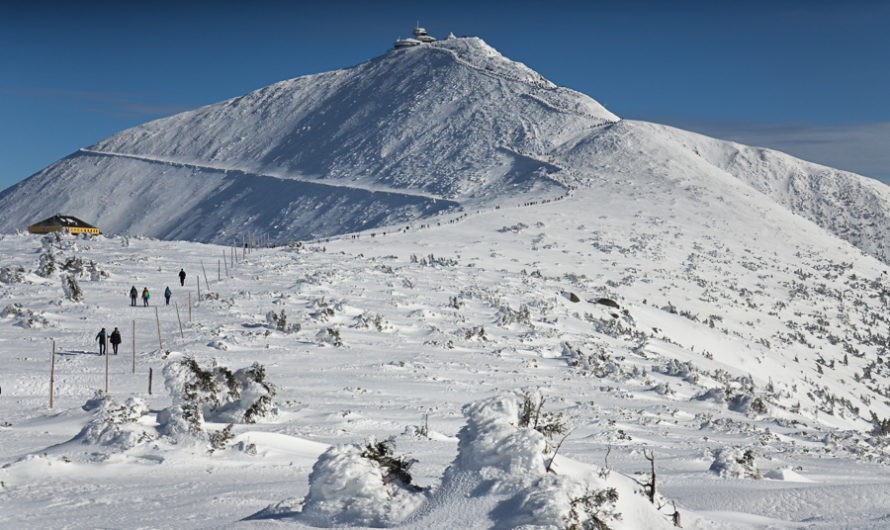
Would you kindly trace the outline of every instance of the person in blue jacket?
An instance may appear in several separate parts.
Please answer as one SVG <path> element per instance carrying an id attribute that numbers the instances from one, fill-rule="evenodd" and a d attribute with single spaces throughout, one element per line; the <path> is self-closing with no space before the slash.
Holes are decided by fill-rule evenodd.
<path id="1" fill-rule="evenodd" d="M 165 305 L 169 305 L 169 302 L 172 295 L 172 291 L 168 285 L 165 290 L 164 295 L 166 303 Z"/>
<path id="2" fill-rule="evenodd" d="M 149 291 L 147 287 L 145 287 L 142 292 L 142 297 L 144 306 L 147 307 L 149 304 L 150 295 Z"/>

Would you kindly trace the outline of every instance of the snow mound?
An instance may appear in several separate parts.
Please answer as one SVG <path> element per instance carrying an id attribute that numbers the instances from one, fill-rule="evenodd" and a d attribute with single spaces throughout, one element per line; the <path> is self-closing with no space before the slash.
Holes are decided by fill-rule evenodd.
<path id="1" fill-rule="evenodd" d="M 405 519 L 426 501 L 426 495 L 420 490 L 401 480 L 393 478 L 391 473 L 377 461 L 368 457 L 367 450 L 355 445 L 342 445 L 333 447 L 323 453 L 315 464 L 309 477 L 310 490 L 303 504 L 302 515 L 316 525 L 325 527 L 346 526 L 363 526 L 382 527 L 391 526 Z"/>
<path id="2" fill-rule="evenodd" d="M 459 432 L 458 456 L 445 472 L 441 486 L 433 494 L 427 508 L 412 520 L 415 526 L 434 525 L 438 519 L 437 512 L 463 512 L 466 521 L 488 521 L 491 528 L 670 528 L 668 518 L 636 492 L 639 484 L 618 474 L 606 473 L 594 467 L 556 456 L 545 434 L 530 426 L 522 427 L 528 395 L 512 392 L 465 405 L 462 410 L 468 422 Z"/>
<path id="3" fill-rule="evenodd" d="M 148 439 L 152 439 L 138 421 L 149 412 L 148 406 L 142 399 L 135 397 L 129 397 L 122 405 L 108 396 L 89 401 L 87 406 L 97 405 L 96 415 L 91 419 L 74 439 L 86 444 L 100 445 L 123 451 L 134 447 Z"/>

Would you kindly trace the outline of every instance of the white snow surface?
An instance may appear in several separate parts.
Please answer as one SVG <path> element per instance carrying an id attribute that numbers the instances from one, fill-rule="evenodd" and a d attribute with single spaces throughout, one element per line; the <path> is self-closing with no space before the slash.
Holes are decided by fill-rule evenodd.
<path id="1" fill-rule="evenodd" d="M 84 238 L 11 234 L 0 238 L 0 357 L 4 361 L 0 384 L 0 525 L 14 528 L 356 526 L 384 524 L 399 528 L 559 528 L 567 524 L 572 500 L 615 487 L 612 528 L 668 528 L 676 506 L 684 528 L 882 528 L 887 521 L 887 439 L 872 424 L 890 417 L 887 401 L 888 283 L 886 265 L 726 174 L 721 179 L 665 178 L 641 186 L 604 179 L 595 186 L 579 186 L 560 200 L 541 200 L 440 216 L 436 219 L 298 245 L 251 249 L 123 236 Z M 250 424 L 234 422 L 221 446 L 211 443 L 229 424 L 206 419 L 201 433 L 193 434 L 163 379 L 165 365 L 183 357 L 236 372 L 259 362 L 276 390 L 274 412 Z M 364 464 L 353 456 L 319 468 L 326 450 L 392 438 L 396 454 L 416 461 L 410 473 L 423 492 L 393 504 L 377 504 L 385 485 L 365 472 L 361 482 L 342 480 Z M 548 439 L 516 422 L 517 393 L 541 394 L 546 413 L 560 415 L 569 430 L 548 473 L 545 469 L 563 435 Z M 105 387 L 105 357 L 96 356 L 96 332 L 117 326 L 124 334 L 121 352 L 108 357 L 109 398 L 96 398 Z M 174 290 L 171 306 L 130 307 L 126 294 L 131 286 Z M 756 476 L 710 471 L 719 458 L 727 468 L 750 448 Z M 645 455 L 654 455 L 657 474 L 656 505 L 643 494 L 651 469 Z M 80 302 L 67 299 L 59 277 L 72 275 L 83 293 Z M 55 344 L 54 407 L 48 408 L 53 340 Z M 184 288 L 176 282 L 180 267 L 189 272 Z M 634 193 L 609 193 L 618 186 Z M 349 498 L 366 502 L 332 504 Z"/>
<path id="2" fill-rule="evenodd" d="M 9 232 L 61 210 L 118 234 L 88 238 L 0 233 L 0 528 L 226 528 L 230 527 L 563 528 L 571 524 L 584 497 L 613 490 L 618 499 L 598 513 L 615 529 L 669 528 L 676 509 L 685 528 L 886 528 L 890 429 L 890 288 L 885 261 L 887 188 L 858 176 L 655 124 L 619 120 L 587 97 L 555 86 L 476 39 L 453 39 L 396 51 L 350 69 L 283 82 L 246 96 L 125 131 L 60 162 L 0 195 L 3 229 Z M 371 440 L 392 440 L 395 454 L 412 461 L 413 488 L 397 488 L 359 452 Z M 519 422 L 523 394 L 542 397 L 541 411 L 563 422 L 567 431 L 550 437 Z M 321 234 L 326 237 L 264 249 L 223 246 L 246 231 L 269 231 L 279 243 Z M 184 359 L 221 370 L 214 389 L 185 387 L 199 382 L 175 364 Z M 129 287 L 174 290 L 169 307 L 156 295 L 148 308 L 128 305 Z M 102 326 L 123 333 L 119 355 L 97 356 L 95 335 Z M 274 402 L 248 424 L 244 412 L 271 388 Z M 261 364 L 269 389 L 236 375 Z M 657 474 L 655 504 L 645 495 L 652 457 Z M 200 398 L 200 418 L 188 403 Z"/>

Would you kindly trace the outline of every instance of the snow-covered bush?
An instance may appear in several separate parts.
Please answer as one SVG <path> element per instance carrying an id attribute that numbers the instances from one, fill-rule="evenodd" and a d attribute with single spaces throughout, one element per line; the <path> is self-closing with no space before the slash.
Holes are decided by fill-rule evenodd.
<path id="1" fill-rule="evenodd" d="M 508 306 L 499 307 L 497 319 L 498 326 L 507 327 L 513 324 L 517 324 L 533 328 L 530 312 L 528 306 L 523 304 L 519 308 L 518 310 L 514 310 Z"/>
<path id="2" fill-rule="evenodd" d="M 360 329 L 375 329 L 379 332 L 383 332 L 392 329 L 392 327 L 381 314 L 372 314 L 364 313 L 353 318 L 353 327 Z"/>
<path id="3" fill-rule="evenodd" d="M 758 479 L 762 478 L 762 474 L 756 466 L 754 454 L 751 449 L 743 449 L 736 447 L 727 447 L 717 451 L 709 470 L 723 477 L 736 478 L 753 478 Z"/>
<path id="4" fill-rule="evenodd" d="M 83 298 L 83 292 L 73 274 L 62 274 L 61 279 L 62 287 L 65 298 L 74 302 L 80 302 Z"/>
<path id="5" fill-rule="evenodd" d="M 344 345 L 339 329 L 331 327 L 327 327 L 321 329 L 315 336 L 317 344 L 338 347 L 343 347 Z"/>
<path id="6" fill-rule="evenodd" d="M 627 376 L 621 366 L 610 354 L 605 345 L 599 344 L 593 344 L 594 353 L 586 353 L 579 348 L 565 341 L 562 346 L 562 354 L 569 365 L 576 368 L 584 375 L 593 375 L 600 378 L 611 376 L 621 379 L 626 379 Z"/>
<path id="7" fill-rule="evenodd" d="M 608 530 L 610 522 L 621 520 L 621 514 L 616 511 L 616 503 L 619 497 L 616 488 L 607 487 L 598 489 L 583 481 L 564 476 L 548 474 L 539 481 L 534 488 L 529 488 L 511 502 L 515 507 L 510 523 L 511 527 L 527 526 L 561 528 L 568 530 Z"/>
<path id="8" fill-rule="evenodd" d="M 174 407 L 170 412 L 171 420 L 175 425 L 179 423 L 177 416 L 188 425 L 187 432 L 203 432 L 203 420 L 230 423 L 253 423 L 274 411 L 273 399 L 276 391 L 274 386 L 265 381 L 265 368 L 258 363 L 233 372 L 226 367 L 217 365 L 205 370 L 190 356 L 169 363 L 164 367 L 165 384 L 171 396 Z"/>
<path id="9" fill-rule="evenodd" d="M 514 392 L 463 406 L 467 422 L 458 434 L 458 456 L 444 474 L 441 491 L 456 487 L 472 488 L 473 496 L 485 493 L 509 495 L 496 511 L 509 515 L 500 527 L 595 528 L 608 528 L 609 521 L 619 521 L 621 516 L 615 511 L 619 493 L 595 472 L 591 471 L 581 476 L 575 475 L 571 477 L 547 472 L 547 468 L 554 455 L 546 455 L 547 441 L 545 434 L 534 428 L 536 415 L 540 427 L 542 399 L 528 393 Z"/>
<path id="10" fill-rule="evenodd" d="M 270 328 L 285 333 L 299 332 L 301 328 L 300 323 L 295 323 L 289 324 L 287 321 L 287 317 L 284 309 L 282 309 L 280 313 L 276 313 L 274 310 L 267 312 L 266 317 L 267 323 Z"/>
<path id="11" fill-rule="evenodd" d="M 26 271 L 23 267 L 6 266 L 1 268 L 0 269 L 0 283 L 11 284 L 24 282 L 24 275 Z"/>
<path id="12" fill-rule="evenodd" d="M 13 303 L 0 310 L 0 318 L 4 318 L 17 317 L 14 325 L 29 329 L 47 327 L 51 324 L 44 316 L 35 313 L 29 309 L 25 308 L 20 303 Z"/>
<path id="13" fill-rule="evenodd" d="M 313 467 L 309 477 L 309 492 L 304 500 L 302 514 L 314 525 L 327 527 L 358 526 L 383 527 L 395 525 L 416 511 L 426 500 L 426 496 L 421 489 L 413 485 L 408 470 L 412 461 L 392 456 L 392 441 L 378 442 L 372 441 L 363 447 L 356 445 L 343 445 L 332 447 L 323 453 Z"/>
<path id="14" fill-rule="evenodd" d="M 149 433 L 137 421 L 149 412 L 147 404 L 141 399 L 131 396 L 122 404 L 117 403 L 109 396 L 93 399 L 88 406 L 98 408 L 96 416 L 87 423 L 77 437 L 82 443 L 109 446 L 122 450 L 131 448 L 141 443 L 154 439 L 154 435 Z"/>
<path id="15" fill-rule="evenodd" d="M 44 251 L 39 258 L 39 265 L 35 272 L 38 275 L 42 277 L 47 278 L 56 272 L 58 268 L 55 257 L 51 248 L 46 246 Z"/>

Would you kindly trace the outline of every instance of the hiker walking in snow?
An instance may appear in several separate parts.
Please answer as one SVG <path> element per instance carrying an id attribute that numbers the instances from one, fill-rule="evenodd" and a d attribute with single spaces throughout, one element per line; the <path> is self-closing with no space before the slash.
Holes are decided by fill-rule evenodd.
<path id="1" fill-rule="evenodd" d="M 121 342 L 121 335 L 119 330 L 116 326 L 111 333 L 109 338 L 111 343 L 114 355 L 118 355 L 118 347 Z"/>
<path id="2" fill-rule="evenodd" d="M 99 343 L 99 355 L 106 355 L 106 331 L 104 326 L 97 335 L 96 339 Z"/>
<path id="3" fill-rule="evenodd" d="M 181 269 L 179 273 L 179 277 L 181 284 L 181 286 L 184 286 L 184 283 L 186 275 L 184 269 Z"/>
<path id="4" fill-rule="evenodd" d="M 172 292 L 168 285 L 164 292 L 165 301 L 165 305 L 169 305 L 169 302 L 172 295 Z"/>
<path id="5" fill-rule="evenodd" d="M 131 306 L 136 306 L 136 303 L 138 294 L 137 289 L 133 285 L 129 293 L 131 301 Z"/>
<path id="6" fill-rule="evenodd" d="M 145 287 L 142 292 L 142 297 L 144 306 L 148 308 L 149 302 L 150 294 L 148 289 Z"/>

